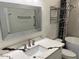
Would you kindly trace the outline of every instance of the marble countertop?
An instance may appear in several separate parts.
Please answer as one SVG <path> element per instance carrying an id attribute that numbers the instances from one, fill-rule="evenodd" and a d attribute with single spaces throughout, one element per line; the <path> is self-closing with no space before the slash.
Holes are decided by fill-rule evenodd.
<path id="1" fill-rule="evenodd" d="M 50 38 L 45 38 L 35 43 L 35 45 L 39 45 L 43 46 L 47 48 L 52 47 L 60 47 L 64 46 L 64 43 L 58 42 L 60 41 L 49 39 Z"/>
<path id="2" fill-rule="evenodd" d="M 44 59 L 56 51 L 60 48 L 64 46 L 64 43 L 62 43 L 58 41 L 47 38 L 45 38 L 35 43 L 35 45 L 39 45 L 44 47 L 47 48 L 52 47 L 54 48 L 47 51 L 47 52 L 42 55 L 43 57 L 43 59 Z"/>
<path id="3" fill-rule="evenodd" d="M 44 47 L 47 48 L 52 47 L 56 47 L 47 51 L 42 55 L 44 57 L 40 57 L 40 58 L 39 57 L 35 59 L 38 59 L 44 59 L 59 49 L 59 47 L 65 46 L 63 45 L 65 44 L 58 41 L 49 39 L 50 38 L 43 38 L 42 40 L 35 42 L 35 45 L 39 45 Z M 58 47 L 58 48 L 57 49 L 57 47 Z M 16 53 L 15 52 L 15 54 L 16 54 Z M 21 54 L 22 54 L 22 53 L 21 52 Z M 21 58 L 20 57 L 20 59 L 21 59 Z M 32 57 L 32 59 L 33 59 L 33 58 Z"/>

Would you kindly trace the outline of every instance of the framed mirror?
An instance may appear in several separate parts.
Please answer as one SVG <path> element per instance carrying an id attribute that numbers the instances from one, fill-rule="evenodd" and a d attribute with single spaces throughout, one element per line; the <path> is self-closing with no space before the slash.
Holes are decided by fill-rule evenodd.
<path id="1" fill-rule="evenodd" d="M 41 31 L 41 18 L 42 20 L 41 11 L 41 7 L 34 6 L 24 5 L 12 3 L 2 2 L 0 2 L 0 20 L 1 30 L 2 38 L 3 40 L 7 39 L 11 37 L 12 39 L 12 37 L 16 37 L 19 36 L 17 37 L 24 35 L 28 34 L 28 35 Z"/>

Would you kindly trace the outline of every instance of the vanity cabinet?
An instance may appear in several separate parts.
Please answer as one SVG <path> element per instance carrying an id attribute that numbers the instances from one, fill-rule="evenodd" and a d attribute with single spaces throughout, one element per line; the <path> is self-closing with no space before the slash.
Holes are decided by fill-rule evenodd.
<path id="1" fill-rule="evenodd" d="M 62 59 L 61 49 L 60 48 L 57 50 L 49 56 L 45 59 Z"/>

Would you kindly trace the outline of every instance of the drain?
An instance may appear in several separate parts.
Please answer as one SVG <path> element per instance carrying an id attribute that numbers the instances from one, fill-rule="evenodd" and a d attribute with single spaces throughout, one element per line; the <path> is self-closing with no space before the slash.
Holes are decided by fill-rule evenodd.
<path id="1" fill-rule="evenodd" d="M 36 58 L 36 56 L 33 56 L 33 58 Z"/>

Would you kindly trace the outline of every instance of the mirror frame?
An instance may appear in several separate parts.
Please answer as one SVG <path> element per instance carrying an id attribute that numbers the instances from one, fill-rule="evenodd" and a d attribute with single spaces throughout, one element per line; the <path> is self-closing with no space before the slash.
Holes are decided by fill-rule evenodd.
<path id="1" fill-rule="evenodd" d="M 42 27 L 42 18 L 41 7 L 40 6 L 36 6 L 26 5 L 13 3 L 4 2 L 0 2 L 0 19 L 0 23 L 1 27 L 0 25 L 1 29 L 1 32 L 2 40 L 5 40 L 5 38 L 8 34 L 8 31 L 7 33 L 8 30 L 5 30 L 4 27 L 8 28 L 7 27 L 7 25 L 1 25 L 3 21 L 1 21 L 2 19 L 3 20 L 7 18 L 6 17 L 4 10 L 6 8 L 16 8 L 29 9 L 33 9 L 38 11 L 36 12 L 41 11 L 37 14 L 40 14 L 37 16 L 40 21 L 40 26 L 39 24 L 40 30 L 41 32 L 42 28 L 41 25 Z M 6 24 L 6 21 L 3 22 Z"/>

